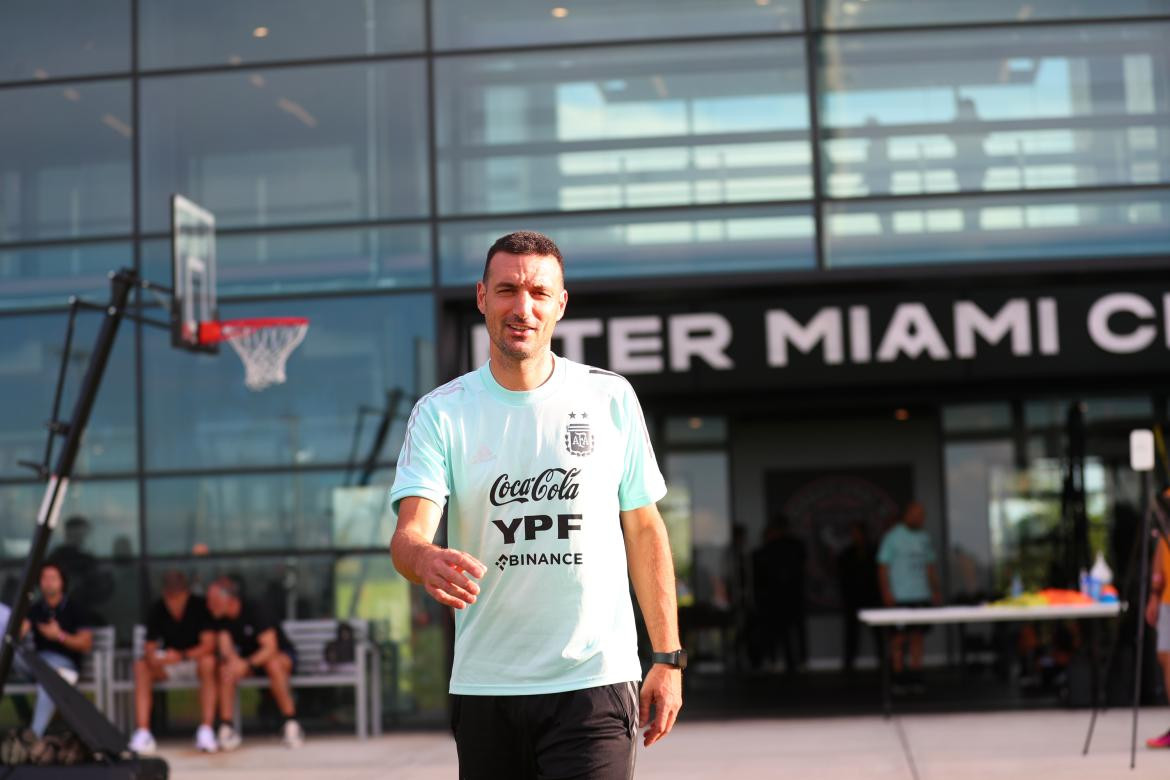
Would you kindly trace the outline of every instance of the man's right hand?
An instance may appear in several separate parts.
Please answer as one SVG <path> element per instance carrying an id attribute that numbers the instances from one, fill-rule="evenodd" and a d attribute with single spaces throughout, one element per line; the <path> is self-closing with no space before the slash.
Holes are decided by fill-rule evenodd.
<path id="1" fill-rule="evenodd" d="M 474 603 L 481 588 L 468 575 L 477 579 L 482 578 L 486 572 L 486 566 L 472 556 L 454 549 L 435 547 L 425 553 L 417 572 L 426 591 L 438 602 L 456 609 L 462 609 Z"/>

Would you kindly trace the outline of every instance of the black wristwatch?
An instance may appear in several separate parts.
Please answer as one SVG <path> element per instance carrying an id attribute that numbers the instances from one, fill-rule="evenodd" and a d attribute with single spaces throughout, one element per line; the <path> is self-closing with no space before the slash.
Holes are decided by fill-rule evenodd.
<path id="1" fill-rule="evenodd" d="M 679 649 L 675 651 L 663 653 L 656 652 L 652 653 L 651 659 L 653 664 L 663 664 L 680 670 L 685 670 L 687 663 L 687 654 L 685 649 Z"/>

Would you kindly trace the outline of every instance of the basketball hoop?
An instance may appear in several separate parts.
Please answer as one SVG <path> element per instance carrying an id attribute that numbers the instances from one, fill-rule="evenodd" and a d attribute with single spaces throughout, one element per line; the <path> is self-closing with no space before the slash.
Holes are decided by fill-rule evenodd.
<path id="1" fill-rule="evenodd" d="M 286 381 L 285 368 L 287 359 L 305 337 L 309 324 L 308 319 L 299 317 L 279 317 L 275 318 L 253 318 L 204 322 L 199 324 L 199 343 L 212 344 L 227 341 L 239 355 L 245 367 L 245 384 L 251 390 L 258 391 Z"/>

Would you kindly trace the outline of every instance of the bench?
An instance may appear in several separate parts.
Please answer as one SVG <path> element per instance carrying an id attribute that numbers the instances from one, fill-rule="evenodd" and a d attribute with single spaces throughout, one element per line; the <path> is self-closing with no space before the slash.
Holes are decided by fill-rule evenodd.
<path id="1" fill-rule="evenodd" d="M 356 733 L 361 738 L 382 734 L 380 660 L 378 647 L 371 641 L 368 622 L 363 620 L 347 620 L 354 633 L 354 663 L 328 665 L 324 658 L 324 648 L 336 635 L 338 621 L 331 619 L 287 620 L 282 622 L 283 630 L 293 645 L 297 656 L 296 670 L 290 681 L 292 688 L 327 687 L 354 687 Z M 112 684 L 112 694 L 130 694 L 117 697 L 132 704 L 133 686 L 133 659 L 142 657 L 146 632 L 145 626 L 135 625 L 133 637 L 133 655 L 119 662 L 119 674 Z M 240 712 L 239 691 L 244 688 L 264 688 L 270 685 L 266 676 L 249 676 L 240 681 L 237 688 L 235 727 L 240 730 Z M 191 689 L 197 687 L 197 682 L 164 680 L 155 683 L 154 690 Z M 122 707 L 118 705 L 124 718 L 132 718 L 133 706 Z"/>
<path id="2" fill-rule="evenodd" d="M 92 695 L 96 706 L 105 715 L 112 718 L 114 710 L 113 693 L 115 629 L 111 626 L 89 628 L 93 635 L 93 646 L 91 652 L 82 655 L 82 663 L 76 688 Z M 36 683 L 13 679 L 5 685 L 4 692 L 10 694 L 31 694 L 36 692 Z M 32 644 L 31 638 L 26 638 L 29 648 Z"/>

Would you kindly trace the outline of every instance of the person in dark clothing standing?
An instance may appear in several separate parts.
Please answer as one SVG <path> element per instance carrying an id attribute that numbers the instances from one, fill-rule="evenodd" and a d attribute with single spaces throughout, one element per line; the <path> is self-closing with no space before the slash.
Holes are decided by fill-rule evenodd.
<path id="1" fill-rule="evenodd" d="M 786 673 L 793 673 L 804 663 L 807 653 L 805 594 L 806 549 L 804 542 L 792 535 L 788 528 L 788 518 L 782 514 L 774 516 L 766 531 L 762 546 L 754 552 L 752 557 L 753 587 L 758 618 L 760 622 L 762 659 L 769 663 L 775 663 L 778 644 L 783 644 Z"/>
<path id="2" fill-rule="evenodd" d="M 296 718 L 295 706 L 289 682 L 295 667 L 295 649 L 279 624 L 260 605 L 242 599 L 238 584 L 230 578 L 223 577 L 214 581 L 208 590 L 207 601 L 209 610 L 216 621 L 221 664 L 220 669 L 219 706 L 221 722 L 218 732 L 219 747 L 224 750 L 235 750 L 242 740 L 233 727 L 235 696 L 238 681 L 249 675 L 267 675 L 271 684 L 271 692 L 285 720 L 282 730 L 283 741 L 289 748 L 300 748 L 304 741 L 304 733 Z"/>
<path id="3" fill-rule="evenodd" d="M 846 672 L 852 672 L 858 651 L 861 624 L 857 614 L 860 609 L 879 606 L 881 601 L 875 548 L 870 539 L 864 523 L 857 521 L 850 525 L 850 543 L 838 554 L 836 562 L 842 603 L 844 627 L 844 644 L 843 667 Z M 884 650 L 879 636 L 875 632 L 875 651 L 880 657 Z"/>
<path id="4" fill-rule="evenodd" d="M 216 648 L 214 627 L 204 599 L 191 593 L 186 576 L 179 571 L 168 571 L 163 576 L 162 597 L 152 607 L 148 617 L 142 658 L 136 659 L 134 667 L 136 716 L 137 728 L 130 741 L 130 749 L 140 754 L 152 754 L 157 748 L 150 729 L 153 682 L 169 679 L 198 681 L 201 710 L 201 720 L 196 735 L 196 749 L 205 752 L 216 752 L 218 747 L 212 727 L 215 714 L 216 684 Z"/>
<path id="5" fill-rule="evenodd" d="M 67 580 L 57 564 L 50 562 L 42 566 L 40 577 L 41 598 L 31 605 L 21 629 L 22 638 L 31 630 L 37 654 L 72 684 L 76 683 L 84 654 L 92 651 L 93 637 L 91 629 L 94 622 L 86 610 L 66 595 Z M 38 685 L 35 709 L 31 728 L 38 737 L 43 736 L 55 712 L 55 705 L 45 690 Z"/>

